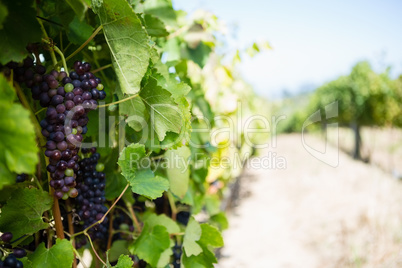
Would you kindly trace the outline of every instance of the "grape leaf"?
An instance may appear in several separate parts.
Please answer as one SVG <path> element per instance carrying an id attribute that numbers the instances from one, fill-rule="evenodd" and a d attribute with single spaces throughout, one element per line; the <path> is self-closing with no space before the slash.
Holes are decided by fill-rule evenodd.
<path id="1" fill-rule="evenodd" d="M 14 104 L 8 109 L 0 105 L 0 114 L 7 115 L 0 118 L 0 160 L 5 161 L 6 164 L 10 171 L 18 173 L 24 173 L 31 174 L 35 172 L 36 164 L 38 163 L 38 159 L 37 155 L 38 149 L 36 145 L 34 128 L 29 116 L 29 112 L 23 108 L 20 104 Z"/>
<path id="2" fill-rule="evenodd" d="M 164 53 L 166 53 L 167 54 L 166 61 L 177 61 L 181 59 L 181 49 L 180 44 L 178 38 L 172 38 L 168 40 L 167 41 L 164 47 Z"/>
<path id="3" fill-rule="evenodd" d="M 189 183 L 190 171 L 188 164 L 188 160 L 191 154 L 190 148 L 184 146 L 174 150 L 169 150 L 165 153 L 165 157 L 167 165 L 167 176 L 169 180 L 170 185 L 170 189 L 172 193 L 181 198 L 183 198 L 187 191 Z"/>
<path id="4" fill-rule="evenodd" d="M 10 172 L 8 168 L 4 163 L 0 162 L 0 191 L 5 186 L 13 184 L 16 180 L 15 175 L 11 172 Z M 0 156 L 0 160 L 2 160 Z"/>
<path id="5" fill-rule="evenodd" d="M 128 241 L 126 240 L 118 240 L 114 241 L 109 251 L 108 250 L 109 256 L 109 261 L 112 262 L 117 261 L 122 254 L 129 255 L 130 252 L 128 250 Z"/>
<path id="6" fill-rule="evenodd" d="M 164 178 L 159 176 L 155 176 L 151 169 L 149 167 L 151 160 L 146 156 L 145 151 L 145 146 L 141 144 L 131 144 L 122 150 L 119 158 L 118 163 L 122 170 L 122 174 L 130 184 L 133 192 L 142 195 L 146 196 L 152 199 L 162 196 L 164 191 L 168 190 L 169 186 L 168 180 Z"/>
<path id="7" fill-rule="evenodd" d="M 225 213 L 221 212 L 217 214 L 211 217 L 210 216 L 210 221 L 216 225 L 217 225 L 220 230 L 226 230 L 229 226 L 229 224 L 226 216 Z"/>
<path id="8" fill-rule="evenodd" d="M 45 243 L 42 242 L 35 251 L 34 253 L 29 256 L 29 260 L 32 262 L 32 266 L 36 268 L 50 268 L 54 267 L 61 268 L 71 268 L 73 262 L 74 256 L 72 244 L 68 240 L 64 239 L 57 239 L 55 244 L 49 249 L 45 248 Z"/>
<path id="9" fill-rule="evenodd" d="M 212 51 L 211 48 L 202 42 L 200 42 L 197 47 L 193 49 L 194 48 L 187 47 L 186 53 L 185 53 L 187 58 L 193 61 L 202 68 L 204 67 L 207 62 L 211 51 Z"/>
<path id="10" fill-rule="evenodd" d="M 168 248 L 164 251 L 162 252 L 158 262 L 157 267 L 162 267 L 166 268 L 169 267 L 169 264 L 172 253 L 173 255 L 172 246 L 173 248 L 175 244 L 171 238 L 170 240 L 170 244 Z"/>
<path id="11" fill-rule="evenodd" d="M 201 253 L 197 255 L 187 256 L 187 254 L 186 250 L 184 250 L 184 254 L 182 254 L 181 263 L 183 268 L 212 268 L 214 267 L 213 263 L 217 263 L 217 260 L 213 252 L 211 252 L 208 248 L 201 246 L 202 251 Z"/>
<path id="12" fill-rule="evenodd" d="M 69 29 L 67 32 L 68 40 L 74 44 L 81 44 L 85 42 L 91 35 L 93 31 L 93 27 L 88 24 L 84 21 L 80 21 L 78 17 L 76 15 L 69 25 Z"/>
<path id="13" fill-rule="evenodd" d="M 182 130 L 179 137 L 174 137 L 172 143 L 177 144 L 176 140 L 184 138 L 186 142 L 190 140 L 190 135 L 192 127 L 191 126 L 191 120 L 192 116 L 190 110 L 190 105 L 185 96 L 191 91 L 191 87 L 185 83 L 177 81 L 174 75 L 169 73 L 165 64 L 163 68 L 164 70 L 164 75 L 155 74 L 153 77 L 157 80 L 159 85 L 168 90 L 172 95 L 172 97 L 178 105 L 178 107 L 183 117 L 183 125 Z M 159 70 L 162 68 L 158 68 L 158 72 Z"/>
<path id="14" fill-rule="evenodd" d="M 106 179 L 105 196 L 107 200 L 112 200 L 118 197 L 121 193 L 127 184 L 127 182 L 124 177 L 120 174 L 113 172 L 106 174 Z"/>
<path id="15" fill-rule="evenodd" d="M 170 0 L 146 0 L 148 1 L 144 1 L 144 12 L 147 14 L 151 14 L 157 17 L 163 21 L 166 24 L 170 26 L 176 26 L 177 24 L 176 17 L 176 13 L 172 6 L 172 4 Z"/>
<path id="16" fill-rule="evenodd" d="M 200 224 L 202 230 L 200 239 L 196 242 L 200 247 L 202 251 L 200 254 L 191 256 L 187 253 L 188 249 L 186 247 L 185 250 L 186 254 L 182 254 L 182 262 L 183 266 L 188 268 L 191 267 L 213 267 L 213 263 L 217 263 L 217 260 L 213 253 L 210 249 L 210 246 L 215 247 L 221 247 L 224 245 L 223 240 L 221 234 L 218 229 L 208 224 Z"/>
<path id="17" fill-rule="evenodd" d="M 41 41 L 41 32 L 39 24 L 36 19 L 36 11 L 32 6 L 34 1 L 30 0 L 14 0 L 14 1 L 5 1 L 8 11 L 8 15 L 5 19 L 2 29 L 0 31 L 0 35 L 2 40 L 0 43 L 0 64 L 5 64 L 12 60 L 20 63 L 28 53 L 25 47 L 28 43 Z M 24 33 L 22 34 L 16 34 L 18 33 Z"/>
<path id="18" fill-rule="evenodd" d="M 171 97 L 171 93 L 165 89 L 157 85 L 157 81 L 151 77 L 145 87 L 141 90 L 140 95 L 142 100 L 145 104 L 147 110 L 153 127 L 160 141 L 164 139 L 166 132 L 171 131 L 171 132 L 180 133 L 184 122 L 184 117 L 177 105 Z"/>
<path id="19" fill-rule="evenodd" d="M 129 256 L 125 255 L 121 255 L 118 260 L 118 263 L 113 267 L 120 268 L 124 268 L 133 267 L 134 264 L 132 259 Z"/>
<path id="20" fill-rule="evenodd" d="M 166 27 L 164 23 L 158 18 L 154 16 L 149 14 L 145 14 L 144 18 L 146 29 L 146 30 L 150 36 L 159 37 L 163 37 L 168 35 L 168 32 L 166 31 Z"/>
<path id="21" fill-rule="evenodd" d="M 23 264 L 23 267 L 26 268 L 30 268 L 32 267 L 32 263 L 27 257 L 24 257 L 19 259 Z"/>
<path id="22" fill-rule="evenodd" d="M 85 1 L 81 0 L 66 0 L 66 1 L 71 7 L 74 11 L 80 21 L 82 21 L 84 18 L 86 12 L 88 8 L 88 7 Z"/>
<path id="23" fill-rule="evenodd" d="M 133 192 L 142 195 L 146 196 L 152 199 L 154 199 L 162 196 L 163 192 L 168 190 L 169 186 L 168 180 L 162 177 L 157 175 L 155 176 L 153 172 L 149 169 L 145 169 L 137 172 L 137 173 L 133 179 L 130 183 Z"/>
<path id="24" fill-rule="evenodd" d="M 32 234 L 40 230 L 48 227 L 48 224 L 43 221 L 42 216 L 43 212 L 52 208 L 52 199 L 46 191 L 35 189 L 22 188 L 24 189 L 17 189 L 12 193 L 10 198 L 7 203 L 2 209 L 0 216 L 0 230 L 4 232 L 7 231 L 13 233 L 14 237 L 18 238 L 25 234 Z"/>
<path id="25" fill-rule="evenodd" d="M 0 190 L 4 186 L 15 182 L 15 178 L 10 178 L 10 172 L 34 174 L 38 160 L 37 151 L 38 153 L 38 147 L 36 146 L 35 133 L 34 128 L 29 116 L 29 112 L 19 104 L 14 104 L 13 101 L 15 97 L 15 91 L 3 75 L 0 75 L 0 113 L 7 116 L 0 117 L 0 172 L 3 176 L 0 177 Z"/>
<path id="26" fill-rule="evenodd" d="M 191 217 L 185 231 L 184 239 L 183 243 L 183 247 L 185 250 L 187 256 L 196 255 L 200 254 L 202 251 L 202 249 L 199 244 L 195 243 L 200 239 L 202 232 L 202 230 L 198 222 L 192 217 Z"/>
<path id="27" fill-rule="evenodd" d="M 146 72 L 149 64 L 150 54 L 148 42 L 148 37 L 146 32 L 143 28 L 139 19 L 127 1 L 123 0 L 104 0 L 102 5 L 96 10 L 103 26 L 104 34 L 112 55 L 113 65 L 121 87 L 122 92 L 128 94 L 136 94 L 140 89 L 140 85 L 142 78 Z"/>
<path id="28" fill-rule="evenodd" d="M 161 225 L 165 227 L 170 234 L 175 233 L 179 233 L 180 231 L 180 229 L 176 222 L 174 221 L 170 218 L 163 214 L 158 215 L 154 214 L 150 214 L 145 220 L 145 221 L 148 225 L 151 228 L 157 225 Z"/>
<path id="29" fill-rule="evenodd" d="M 3 24 L 5 20 L 8 15 L 8 10 L 6 6 L 4 4 L 0 3 L 0 30 L 3 29 Z"/>
<path id="30" fill-rule="evenodd" d="M 165 226 L 157 225 L 151 228 L 147 225 L 145 225 L 143 230 L 138 238 L 130 248 L 130 253 L 138 255 L 139 258 L 144 260 L 148 263 L 153 267 L 164 267 L 167 263 L 161 265 L 159 262 L 162 254 L 168 249 L 169 249 L 170 243 L 169 233 L 167 231 Z"/>
<path id="31" fill-rule="evenodd" d="M 155 78 L 150 77 L 147 83 L 141 91 L 138 97 L 126 101 L 120 104 L 120 114 L 125 116 L 129 115 L 126 120 L 127 124 L 137 132 L 143 130 L 141 139 L 147 139 L 139 143 L 151 142 L 156 146 L 154 139 L 155 133 L 159 141 L 163 141 L 170 132 L 179 134 L 181 136 L 185 134 L 184 130 L 184 126 L 188 127 L 190 120 L 190 116 L 187 115 L 188 108 L 183 107 L 180 103 L 182 100 L 175 101 L 171 93 L 167 90 L 159 86 Z M 173 139 L 173 144 L 178 139 Z M 119 94 L 121 99 L 122 93 Z"/>
<path id="32" fill-rule="evenodd" d="M 220 232 L 217 228 L 205 223 L 204 223 L 200 225 L 202 230 L 201 239 L 197 242 L 205 246 L 210 245 L 214 247 L 222 247 L 224 244 L 222 236 Z"/>
<path id="33" fill-rule="evenodd" d="M 137 132 L 142 130 L 147 123 L 147 121 L 149 118 L 148 112 L 147 114 L 146 109 L 144 102 L 143 102 L 140 97 L 135 97 L 137 98 L 130 99 L 120 104 L 119 105 L 119 112 L 121 115 L 128 116 L 126 120 L 126 123 Z M 118 94 L 120 99 L 124 98 L 122 94 Z"/>

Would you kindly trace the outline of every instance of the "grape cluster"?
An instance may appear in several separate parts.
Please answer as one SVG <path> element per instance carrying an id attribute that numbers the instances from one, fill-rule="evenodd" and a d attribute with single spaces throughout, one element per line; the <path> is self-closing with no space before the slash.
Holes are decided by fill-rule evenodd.
<path id="1" fill-rule="evenodd" d="M 14 248 L 11 253 L 7 255 L 3 262 L 0 258 L 0 268 L 19 268 L 23 267 L 23 263 L 19 260 L 16 259 L 18 258 L 22 258 L 26 256 L 27 254 L 25 250 L 20 248 Z M 4 232 L 0 237 L 0 241 L 2 245 L 2 247 L 7 248 L 11 248 L 11 245 L 9 245 L 13 237 L 12 233 L 10 232 Z M 2 252 L 6 252 L 8 250 L 3 249 Z"/>
<path id="2" fill-rule="evenodd" d="M 108 209 L 104 204 L 106 200 L 104 191 L 105 187 L 105 173 L 103 173 L 104 165 L 97 162 L 100 158 L 100 154 L 96 152 L 96 148 L 87 149 L 82 147 L 82 152 L 86 157 L 79 161 L 79 165 L 80 169 L 77 173 L 77 182 L 78 196 L 75 200 L 76 208 L 79 218 L 83 221 L 79 223 L 84 229 L 87 228 L 96 222 L 102 219 Z M 102 240 L 107 238 L 107 217 L 102 223 L 89 230 L 88 232 L 92 239 L 100 239 Z"/>
<path id="3" fill-rule="evenodd" d="M 30 57 L 26 58 L 21 66 L 14 62 L 10 62 L 7 67 L 14 70 L 16 82 L 23 83 L 30 88 L 34 99 L 39 100 L 41 107 L 47 107 L 46 116 L 40 123 L 43 136 L 47 138 L 45 155 L 49 158 L 49 164 L 46 168 L 50 173 L 52 179 L 49 184 L 55 189 L 54 195 L 58 198 L 61 199 L 73 198 L 77 196 L 78 192 L 76 188 L 76 174 L 79 169 L 78 160 L 79 160 L 78 153 L 83 140 L 83 136 L 87 131 L 88 117 L 87 115 L 90 110 L 97 108 L 97 100 L 103 100 L 106 96 L 100 79 L 96 77 L 90 71 L 92 66 L 88 63 L 79 61 L 74 62 L 74 70 L 68 75 L 65 71 L 59 72 L 53 69 L 49 74 L 45 74 L 46 70 L 44 66 L 40 65 L 35 66 L 33 60 Z"/>
<path id="4" fill-rule="evenodd" d="M 182 251 L 182 247 L 176 242 L 174 247 L 173 248 L 173 261 L 172 263 L 174 268 L 180 268 Z"/>
<path id="5" fill-rule="evenodd" d="M 2 262 L 0 259 L 0 268 L 23 268 L 23 263 L 19 260 L 18 260 L 14 254 L 9 254 Z"/>

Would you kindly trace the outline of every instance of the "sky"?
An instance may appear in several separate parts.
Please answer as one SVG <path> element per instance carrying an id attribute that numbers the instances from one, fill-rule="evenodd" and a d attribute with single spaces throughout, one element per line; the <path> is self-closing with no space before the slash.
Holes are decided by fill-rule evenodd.
<path id="1" fill-rule="evenodd" d="M 402 74 L 402 1 L 396 0 L 339 0 L 335 1 L 315 0 L 304 1 L 276 0 L 173 0 L 174 8 L 184 10 L 190 13 L 200 8 L 213 12 L 220 19 L 226 22 L 230 33 L 228 37 L 228 51 L 250 46 L 254 41 L 267 40 L 274 49 L 262 53 L 252 58 L 244 57 L 239 68 L 245 80 L 251 84 L 259 95 L 269 98 L 279 98 L 286 92 L 293 94 L 312 89 L 341 75 L 348 74 L 354 64 L 361 60 L 369 60 L 375 70 L 381 71 L 390 65 L 392 77 Z"/>

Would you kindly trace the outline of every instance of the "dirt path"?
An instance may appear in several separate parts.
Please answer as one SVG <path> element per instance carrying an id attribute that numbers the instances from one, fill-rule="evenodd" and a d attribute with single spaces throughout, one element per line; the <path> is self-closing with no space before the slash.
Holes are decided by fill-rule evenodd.
<path id="1" fill-rule="evenodd" d="M 377 168 L 356 161 L 339 151 L 339 166 L 334 168 L 323 163 L 312 156 L 303 148 L 299 135 L 286 135 L 278 137 L 277 148 L 269 150 L 286 159 L 287 169 L 266 169 L 248 168 L 241 182 L 242 196 L 240 203 L 229 216 L 231 227 L 224 234 L 226 244 L 222 252 L 219 268 L 260 268 L 371 267 L 402 267 L 402 183 L 397 181 Z M 312 138 L 310 142 L 318 146 L 324 146 L 322 141 Z M 329 148 L 330 153 L 336 153 L 335 148 Z M 268 150 L 262 154 L 267 155 Z"/>

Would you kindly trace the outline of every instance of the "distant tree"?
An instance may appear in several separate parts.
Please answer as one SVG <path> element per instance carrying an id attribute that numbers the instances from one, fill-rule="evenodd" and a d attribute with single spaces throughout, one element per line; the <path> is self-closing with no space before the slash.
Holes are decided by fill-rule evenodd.
<path id="1" fill-rule="evenodd" d="M 356 64 L 349 75 L 340 77 L 333 81 L 327 83 L 317 89 L 313 96 L 310 106 L 313 112 L 318 109 L 323 109 L 325 106 L 334 101 L 338 101 L 338 121 L 340 125 L 349 126 L 354 131 L 355 143 L 353 157 L 357 159 L 361 158 L 360 152 L 361 142 L 362 142 L 360 132 L 362 126 L 377 126 L 392 125 L 400 114 L 400 110 L 402 85 L 402 79 L 400 89 L 396 91 L 396 82 L 389 78 L 389 71 L 379 74 L 373 71 L 367 60 Z"/>

